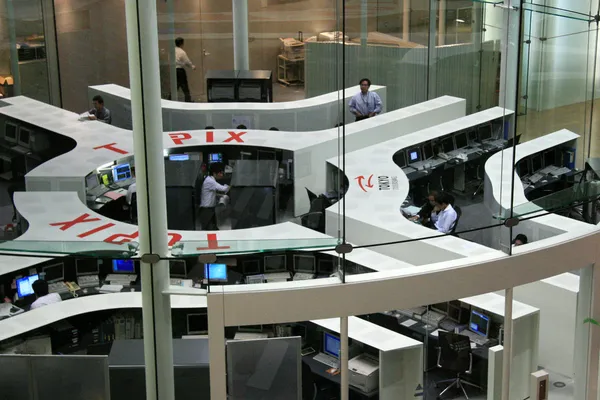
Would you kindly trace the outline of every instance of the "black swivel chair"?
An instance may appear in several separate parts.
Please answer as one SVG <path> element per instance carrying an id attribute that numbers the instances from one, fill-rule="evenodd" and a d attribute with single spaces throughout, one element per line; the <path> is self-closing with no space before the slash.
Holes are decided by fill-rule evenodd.
<path id="1" fill-rule="evenodd" d="M 307 188 L 304 189 L 306 189 L 309 201 L 309 204 L 313 204 L 311 203 L 318 197 L 315 193 L 311 191 Z"/>
<path id="2" fill-rule="evenodd" d="M 466 391 L 464 385 L 475 387 L 482 391 L 482 388 L 472 383 L 462 379 L 463 374 L 471 374 L 473 361 L 470 343 L 470 339 L 466 336 L 454 333 L 439 331 L 439 343 L 437 365 L 441 368 L 452 372 L 456 374 L 456 378 L 439 381 L 435 383 L 436 388 L 440 384 L 449 384 L 438 396 L 439 399 L 449 390 L 454 387 L 461 389 L 466 399 L 469 399 Z"/>
<path id="3" fill-rule="evenodd" d="M 301 225 L 325 234 L 325 209 L 331 205 L 330 201 L 324 196 L 320 195 L 313 200 L 310 204 L 310 208 L 308 213 L 301 215 Z"/>
<path id="4" fill-rule="evenodd" d="M 129 204 L 130 219 L 133 223 L 137 223 L 138 221 L 137 208 L 137 193 L 132 193 L 131 202 L 130 206 Z"/>
<path id="5" fill-rule="evenodd" d="M 462 215 L 462 211 L 460 207 L 458 206 L 453 206 L 454 210 L 456 211 L 457 217 L 449 233 L 450 234 L 456 236 L 456 229 L 458 225 L 460 219 Z"/>
<path id="6" fill-rule="evenodd" d="M 508 139 L 507 143 L 506 144 L 506 148 L 510 148 L 514 146 L 519 144 L 521 137 L 520 133 L 512 138 Z"/>
<path id="7" fill-rule="evenodd" d="M 306 362 L 302 362 L 302 400 L 326 400 L 335 399 L 335 390 L 333 385 L 322 382 L 317 383 L 310 367 Z"/>

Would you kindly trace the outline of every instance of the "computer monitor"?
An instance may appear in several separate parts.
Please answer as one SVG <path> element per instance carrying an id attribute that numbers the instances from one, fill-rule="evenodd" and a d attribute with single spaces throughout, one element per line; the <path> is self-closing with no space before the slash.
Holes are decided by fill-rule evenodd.
<path id="1" fill-rule="evenodd" d="M 452 151 L 455 149 L 454 145 L 454 141 L 452 137 L 451 136 L 444 139 L 441 144 L 442 146 L 442 151 L 443 153 L 447 153 Z"/>
<path id="2" fill-rule="evenodd" d="M 427 142 L 429 143 L 425 143 L 422 147 L 422 150 L 423 160 L 428 160 L 434 157 L 434 153 L 433 146 L 431 142 Z"/>
<path id="3" fill-rule="evenodd" d="M 210 153 L 208 156 L 208 161 L 209 165 L 211 163 L 222 162 L 223 160 L 222 153 Z"/>
<path id="4" fill-rule="evenodd" d="M 468 132 L 468 138 L 469 142 L 477 142 L 478 140 L 478 134 L 477 130 L 473 129 L 470 129 Z"/>
<path id="5" fill-rule="evenodd" d="M 431 305 L 430 308 L 432 310 L 440 313 L 446 315 L 448 314 L 448 302 L 441 302 L 443 303 L 439 303 Z"/>
<path id="6" fill-rule="evenodd" d="M 393 155 L 394 160 L 399 167 L 402 168 L 407 167 L 406 154 L 404 151 L 400 151 Z"/>
<path id="7" fill-rule="evenodd" d="M 546 151 L 543 155 L 544 167 L 552 166 L 556 165 L 556 151 L 553 149 Z"/>
<path id="8" fill-rule="evenodd" d="M 335 267 L 335 265 L 334 260 L 319 260 L 317 269 L 318 273 L 323 274 L 330 274 L 334 273 Z"/>
<path id="9" fill-rule="evenodd" d="M 316 273 L 316 264 L 314 256 L 306 255 L 294 255 L 293 258 L 294 268 L 294 272 L 301 272 Z"/>
<path id="10" fill-rule="evenodd" d="M 521 160 L 517 165 L 517 172 L 520 177 L 528 176 L 531 172 L 530 171 L 529 161 L 530 160 L 526 159 L 525 160 Z"/>
<path id="11" fill-rule="evenodd" d="M 261 325 L 245 325 L 243 326 L 238 326 L 238 331 L 243 332 L 256 332 L 258 333 L 263 332 L 263 326 Z"/>
<path id="12" fill-rule="evenodd" d="M 187 314 L 187 334 L 191 335 L 194 334 L 204 334 L 208 333 L 208 320 L 206 312 L 201 312 L 199 313 Z"/>
<path id="13" fill-rule="evenodd" d="M 169 263 L 170 278 L 178 278 L 185 279 L 187 276 L 187 266 L 185 260 L 170 260 Z"/>
<path id="14" fill-rule="evenodd" d="M 204 271 L 204 277 L 210 281 L 228 281 L 227 272 L 227 264 L 205 264 Z"/>
<path id="15" fill-rule="evenodd" d="M 128 179 L 132 177 L 130 165 L 127 162 L 126 164 L 122 164 L 114 166 L 112 170 L 113 180 L 113 182 L 117 182 Z"/>
<path id="16" fill-rule="evenodd" d="M 7 142 L 13 143 L 17 143 L 17 136 L 18 126 L 14 123 L 10 122 L 6 122 L 5 125 L 5 133 L 4 137 Z"/>
<path id="17" fill-rule="evenodd" d="M 31 133 L 32 133 L 30 129 L 24 127 L 20 127 L 18 137 L 18 144 L 29 149 L 31 137 Z"/>
<path id="18" fill-rule="evenodd" d="M 169 161 L 188 161 L 190 158 L 189 154 L 173 154 L 169 155 Z"/>
<path id="19" fill-rule="evenodd" d="M 257 152 L 257 156 L 258 160 L 276 160 L 276 152 L 272 150 L 258 150 Z"/>
<path id="20" fill-rule="evenodd" d="M 460 132 L 455 135 L 455 139 L 456 147 L 457 149 L 461 149 L 467 147 L 468 145 L 468 141 L 466 132 Z"/>
<path id="21" fill-rule="evenodd" d="M 415 163 L 421 161 L 421 153 L 420 148 L 416 147 L 407 150 L 408 160 L 409 164 Z"/>
<path id="22" fill-rule="evenodd" d="M 98 176 L 96 173 L 92 173 L 86 177 L 86 188 L 88 189 L 92 189 L 98 186 L 99 185 Z"/>
<path id="23" fill-rule="evenodd" d="M 448 303 L 448 315 L 447 313 L 448 318 L 452 320 L 457 323 L 460 323 L 462 318 L 462 308 L 459 306 Z"/>
<path id="24" fill-rule="evenodd" d="M 93 275 L 99 275 L 99 260 L 92 258 L 85 258 L 83 259 L 78 259 L 75 261 L 76 271 L 76 276 Z"/>
<path id="25" fill-rule="evenodd" d="M 487 338 L 489 334 L 490 322 L 490 317 L 475 310 L 471 310 L 469 325 L 469 330 L 477 334 Z"/>
<path id="26" fill-rule="evenodd" d="M 50 283 L 64 281 L 64 263 L 58 263 L 42 267 L 42 271 L 45 275 L 44 276 L 44 280 Z"/>
<path id="27" fill-rule="evenodd" d="M 242 264 L 242 270 L 244 275 L 256 274 L 260 273 L 260 260 L 244 260 Z"/>
<path id="28" fill-rule="evenodd" d="M 339 359 L 340 353 L 340 338 L 337 336 L 327 332 L 324 332 L 323 339 L 323 352 Z"/>
<path id="29" fill-rule="evenodd" d="M 272 255 L 270 256 L 264 256 L 264 273 L 279 272 L 287 272 L 286 259 L 286 255 Z"/>
<path id="30" fill-rule="evenodd" d="M 37 281 L 39 278 L 39 274 L 32 275 L 17 279 L 16 283 L 18 296 L 21 298 L 34 294 L 32 286 L 33 282 Z"/>
<path id="31" fill-rule="evenodd" d="M 127 274 L 135 273 L 135 267 L 134 260 L 130 259 L 114 259 L 112 262 L 112 271 L 115 273 L 129 273 Z"/>
<path id="32" fill-rule="evenodd" d="M 491 124 L 486 124 L 478 127 L 479 141 L 481 141 L 488 140 L 492 138 L 492 128 Z"/>
<path id="33" fill-rule="evenodd" d="M 542 156 L 539 154 L 532 156 L 532 171 L 530 172 L 534 173 L 542 169 L 543 168 L 542 161 Z"/>

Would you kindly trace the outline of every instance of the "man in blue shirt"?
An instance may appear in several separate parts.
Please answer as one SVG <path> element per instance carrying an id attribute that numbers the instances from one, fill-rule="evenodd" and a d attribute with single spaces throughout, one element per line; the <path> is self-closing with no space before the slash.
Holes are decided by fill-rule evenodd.
<path id="1" fill-rule="evenodd" d="M 382 108 L 382 102 L 380 97 L 377 93 L 368 91 L 371 85 L 370 79 L 364 78 L 360 82 L 360 86 L 361 92 L 352 97 L 349 103 L 350 110 L 356 117 L 356 121 L 358 121 L 375 116 L 381 112 Z"/>

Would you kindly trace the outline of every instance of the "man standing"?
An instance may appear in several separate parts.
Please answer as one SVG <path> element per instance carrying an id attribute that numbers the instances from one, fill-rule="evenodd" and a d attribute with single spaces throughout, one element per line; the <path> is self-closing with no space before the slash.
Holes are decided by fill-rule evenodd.
<path id="1" fill-rule="evenodd" d="M 103 98 L 99 95 L 97 95 L 92 98 L 94 107 L 89 112 L 89 120 L 97 120 L 104 123 L 111 124 L 111 115 L 109 110 L 105 106 L 104 108 L 104 103 Z"/>
<path id="2" fill-rule="evenodd" d="M 360 86 L 361 92 L 352 97 L 349 103 L 350 110 L 356 117 L 356 121 L 358 121 L 372 117 L 380 113 L 382 109 L 382 102 L 380 97 L 377 93 L 368 91 L 371 85 L 370 79 L 364 78 L 360 82 Z"/>
<path id="3" fill-rule="evenodd" d="M 191 102 L 191 96 L 188 84 L 187 75 L 185 68 L 186 66 L 195 70 L 196 68 L 188 57 L 186 52 L 182 48 L 184 44 L 184 39 L 180 37 L 175 39 L 175 44 L 176 46 L 175 51 L 176 61 L 175 59 L 176 67 L 177 89 L 181 88 L 184 94 L 185 98 L 185 102 Z"/>
<path id="4" fill-rule="evenodd" d="M 210 230 L 218 230 L 216 216 L 217 192 L 224 194 L 229 191 L 229 186 L 219 184 L 215 179 L 223 177 L 224 168 L 221 163 L 214 163 L 209 165 L 210 175 L 206 177 L 202 185 L 200 208 L 200 215 L 201 229 L 205 231 Z"/>

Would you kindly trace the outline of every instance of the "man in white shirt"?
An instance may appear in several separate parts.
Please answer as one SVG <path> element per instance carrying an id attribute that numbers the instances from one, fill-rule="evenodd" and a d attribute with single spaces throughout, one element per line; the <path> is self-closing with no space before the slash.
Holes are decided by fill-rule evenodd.
<path id="1" fill-rule="evenodd" d="M 188 57 L 186 52 L 182 48 L 184 44 L 184 39 L 178 36 L 175 40 L 176 49 L 175 47 L 175 57 L 177 85 L 177 89 L 181 88 L 184 94 L 185 98 L 185 102 L 191 102 L 191 96 L 188 84 L 187 75 L 185 67 L 188 67 L 195 71 L 196 68 Z"/>
<path id="2" fill-rule="evenodd" d="M 32 288 L 37 298 L 31 305 L 30 308 L 32 310 L 43 306 L 63 301 L 58 293 L 49 293 L 48 284 L 45 280 L 38 280 L 32 283 Z"/>
<path id="3" fill-rule="evenodd" d="M 356 116 L 355 121 L 358 121 L 376 116 L 382 111 L 382 102 L 380 97 L 377 93 L 368 91 L 371 85 L 370 79 L 364 78 L 359 82 L 361 91 L 351 98 L 349 105 L 349 111 Z"/>
<path id="4" fill-rule="evenodd" d="M 200 213 L 201 230 L 218 230 L 216 217 L 217 193 L 218 192 L 222 194 L 227 193 L 230 189 L 228 185 L 222 185 L 218 183 L 216 179 L 223 177 L 224 168 L 221 163 L 214 163 L 209 166 L 210 175 L 206 177 L 203 183 L 201 192 Z"/>
<path id="5" fill-rule="evenodd" d="M 436 208 L 439 210 L 435 218 L 434 218 L 432 214 L 432 220 L 437 231 L 444 233 L 450 233 L 454 227 L 458 216 L 451 204 L 452 201 L 450 196 L 446 193 L 442 192 L 443 193 L 438 193 L 435 197 Z"/>
<path id="6" fill-rule="evenodd" d="M 128 187 L 126 195 L 126 201 L 128 205 L 131 205 L 132 201 L 133 193 L 134 195 L 137 191 L 136 184 L 135 182 Z"/>

